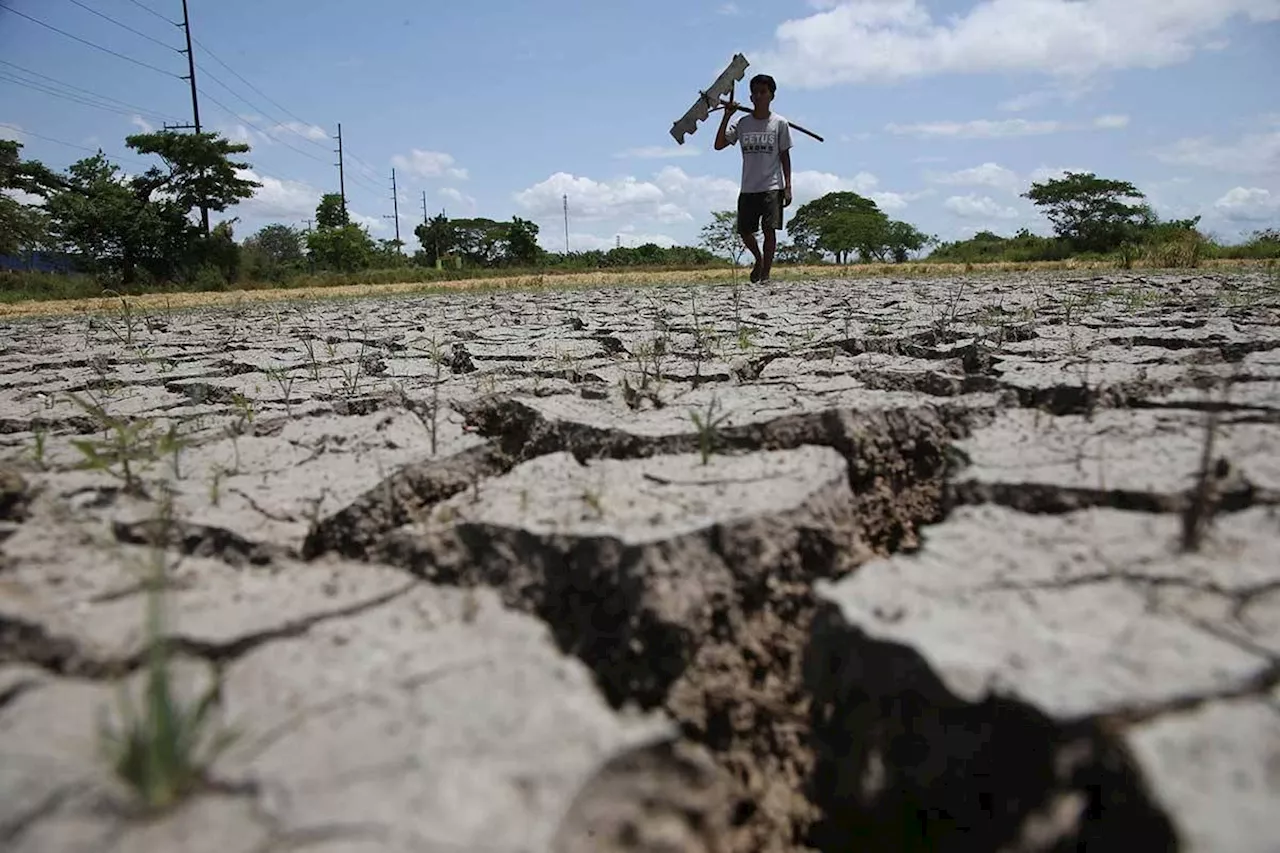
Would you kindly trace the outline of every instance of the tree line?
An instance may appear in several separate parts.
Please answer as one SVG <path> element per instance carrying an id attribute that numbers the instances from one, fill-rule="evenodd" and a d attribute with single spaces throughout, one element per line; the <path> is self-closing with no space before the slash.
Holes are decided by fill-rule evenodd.
<path id="1" fill-rule="evenodd" d="M 314 230 L 273 222 L 238 244 L 232 231 L 236 219 L 225 219 L 206 231 L 197 213 L 223 213 L 262 186 L 243 177 L 249 146 L 209 133 L 191 134 L 168 130 L 127 136 L 125 145 L 138 154 L 155 156 L 163 163 L 129 176 L 99 152 L 58 172 L 21 157 L 21 143 L 0 139 L 0 256 L 49 256 L 60 259 L 61 268 L 89 274 L 106 286 L 144 286 L 163 283 L 215 290 L 239 281 L 278 282 L 316 273 L 350 274 L 368 270 L 422 269 L 601 269 L 638 266 L 678 268 L 703 267 L 741 258 L 743 248 L 734 228 L 734 211 L 715 211 L 695 246 L 662 247 L 653 243 L 598 251 L 550 252 L 538 244 L 538 224 L 514 215 L 508 222 L 481 217 L 448 219 L 442 212 L 413 229 L 419 246 L 409 255 L 400 241 L 373 238 L 366 227 L 352 221 L 339 193 L 324 194 L 316 207 Z M 944 242 L 884 213 L 873 200 L 849 191 L 831 192 L 798 207 L 787 221 L 776 259 L 781 264 L 930 261 L 1034 261 L 1117 254 L 1124 262 L 1140 258 L 1167 266 L 1186 265 L 1224 251 L 1198 231 L 1199 218 L 1161 221 L 1133 183 L 1070 171 L 1061 177 L 1033 183 L 1024 194 L 1054 227 L 1052 236 L 1035 235 L 1024 229 L 1007 238 L 984 230 L 968 240 Z M 1261 230 L 1233 256 L 1280 258 L 1280 230 Z"/>

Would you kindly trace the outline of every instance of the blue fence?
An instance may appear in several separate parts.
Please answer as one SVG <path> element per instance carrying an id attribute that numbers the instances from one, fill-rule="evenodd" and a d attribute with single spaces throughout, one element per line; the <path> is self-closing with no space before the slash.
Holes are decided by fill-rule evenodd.
<path id="1" fill-rule="evenodd" d="M 0 255 L 0 270 L 13 271 L 61 273 L 67 273 L 74 272 L 76 268 L 75 259 L 69 256 L 46 253 L 33 253 L 26 256 Z"/>

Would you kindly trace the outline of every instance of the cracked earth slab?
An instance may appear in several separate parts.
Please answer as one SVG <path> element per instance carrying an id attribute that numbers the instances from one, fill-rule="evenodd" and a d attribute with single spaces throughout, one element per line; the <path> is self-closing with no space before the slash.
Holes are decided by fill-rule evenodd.
<path id="1" fill-rule="evenodd" d="M 6 788 L 0 831 L 14 851 L 130 849 L 182 833 L 195 818 L 232 850 L 286 849 L 291 839 L 314 838 L 364 842 L 371 849 L 402 851 L 440 848 L 478 850 L 547 849 L 561 818 L 600 765 L 618 752 L 664 749 L 672 728 L 658 717 L 611 710 L 599 695 L 586 668 L 556 651 L 542 623 L 506 610 L 486 591 L 442 591 L 421 584 L 387 602 L 317 624 L 303 635 L 260 643 L 223 666 L 223 723 L 243 733 L 216 765 L 222 786 L 241 791 L 238 799 L 205 793 L 161 822 L 167 832 L 154 839 L 101 802 L 116 792 L 94 757 L 91 734 L 97 713 L 116 697 L 107 685 L 59 677 L 26 692 L 0 709 L 0 761 Z M 707 800 L 707 824 L 724 823 L 727 797 Z M 221 810 L 222 828 L 197 816 L 212 807 Z M 662 759 L 635 772 L 668 772 Z M 716 777 L 709 772 L 701 787 L 716 790 Z"/>
<path id="2" fill-rule="evenodd" d="M 821 759 L 827 815 L 845 815 L 846 824 L 827 831 L 881 833 L 882 843 L 919 843 L 941 850 L 1015 845 L 1064 803 L 1076 803 L 1075 817 L 1062 824 L 1060 842 L 1114 844 L 1140 830 L 1152 847 L 1204 850 L 1270 850 L 1274 838 L 1264 818 L 1279 788 L 1280 739 L 1273 710 L 1261 714 L 1280 673 L 1280 570 L 1273 556 L 1280 517 L 1272 507 L 1257 507 L 1222 517 L 1200 553 L 1180 552 L 1178 517 L 1099 507 L 1051 517 L 988 504 L 958 508 L 941 524 L 925 528 L 920 551 L 868 563 L 846 579 L 818 585 L 822 603 L 807 668 L 828 750 Z M 1224 781 L 1228 764 L 1236 775 L 1226 790 L 1207 797 L 1207 787 Z M 1206 721 L 1230 719 L 1241 725 L 1209 731 Z M 1190 757 L 1204 750 L 1209 761 L 1193 770 Z M 926 811 L 911 833 L 892 835 Z"/>
<path id="3" fill-rule="evenodd" d="M 810 804 L 797 792 L 808 769 L 797 671 L 809 609 L 808 577 L 817 572 L 839 574 L 872 554 L 855 512 L 845 458 L 829 447 L 806 446 L 730 456 L 667 455 L 628 460 L 597 459 L 582 463 L 564 451 L 541 456 L 434 506 L 422 521 L 389 534 L 375 555 L 434 581 L 497 588 L 509 606 L 538 614 L 553 629 L 562 648 L 590 665 L 611 702 L 637 701 L 644 707 L 663 706 L 696 740 L 713 744 L 736 781 L 734 794 L 756 811 L 736 829 L 733 849 L 774 849 L 780 838 L 801 832 L 813 816 Z"/>
<path id="4" fill-rule="evenodd" d="M 1107 505 L 1175 512 L 1184 508 L 1199 477 L 1206 430 L 1206 413 L 1190 409 L 1102 410 L 1091 415 L 1054 416 L 1035 410 L 1004 410 L 992 423 L 955 442 L 954 448 L 964 457 L 948 487 L 955 503 L 995 502 L 1037 512 L 1058 512 L 1090 505 Z M 1280 501 L 1280 424 L 1255 423 L 1248 412 L 1225 411 L 1214 429 L 1213 462 L 1224 459 L 1224 502 L 1237 506 Z"/>
<path id="5" fill-rule="evenodd" d="M 475 827 L 488 822 L 514 840 L 500 850 L 903 850 L 901 827 L 926 813 L 927 848 L 1058 850 L 1080 840 L 1183 838 L 1185 849 L 1250 849 L 1269 771 L 1243 744 L 1273 736 L 1259 711 L 1280 708 L 1271 661 L 1277 653 L 1275 588 L 1262 555 L 1278 535 L 1262 520 L 1274 502 L 1279 303 L 1264 273 L 992 275 L 987 277 L 439 296 L 187 311 L 119 311 L 9 323 L 0 346 L 0 461 L 0 506 L 0 722 L 48 700 L 48 725 L 89 745 L 92 719 L 55 716 L 141 674 L 140 585 L 161 480 L 176 493 L 167 560 L 175 646 L 203 674 L 209 661 L 225 670 L 227 710 L 266 746 L 216 764 L 218 784 L 169 819 L 143 824 L 103 817 L 101 786 L 77 787 L 82 774 L 20 792 L 3 838 L 38 847 L 167 849 L 219 839 L 209 825 L 235 824 L 229 849 L 491 849 Z M 973 531 L 929 577 L 961 583 L 940 597 L 966 631 L 943 651 L 1034 651 L 1045 664 L 1010 697 L 967 699 L 903 639 L 878 643 L 852 668 L 847 652 L 869 645 L 827 598 L 819 607 L 815 578 L 855 582 L 868 558 L 912 551 L 923 561 L 966 519 Z M 81 471 L 79 442 L 104 440 L 104 426 L 62 395 L 93 396 L 111 416 L 176 428 L 189 447 L 139 466 L 144 498 L 108 471 Z M 1218 417 L 1213 521 L 1200 554 L 1168 560 L 1149 549 L 1176 536 L 1210 410 Z M 88 773 L 87 749 L 68 760 L 29 728 L 0 747 Z M 1005 555 L 1017 565 L 981 594 L 963 586 Z M 1016 512 L 984 527 L 965 512 L 1036 511 L 1034 535 Z M 1132 566 L 1116 578 L 1081 541 Z M 456 833 L 457 847 L 427 834 L 428 822 Z M 437 756 L 459 787 L 430 774 Z M 526 725 L 507 705 L 534 708 Z M 1168 649 L 1192 649 L 1180 669 Z M 1011 603 L 991 615 L 990 595 Z"/>

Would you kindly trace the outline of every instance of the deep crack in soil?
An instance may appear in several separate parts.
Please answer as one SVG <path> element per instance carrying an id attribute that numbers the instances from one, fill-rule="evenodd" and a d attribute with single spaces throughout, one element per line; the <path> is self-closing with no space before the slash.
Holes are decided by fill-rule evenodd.
<path id="1" fill-rule="evenodd" d="M 609 536 L 546 536 L 509 526 L 455 519 L 424 532 L 400 528 L 474 481 L 547 454 L 570 452 L 577 460 L 639 459 L 691 449 L 691 437 L 647 438 L 548 420 L 518 400 L 486 399 L 467 411 L 474 422 L 502 448 L 501 465 L 492 449 L 403 471 L 336 516 L 320 522 L 308 540 L 308 556 L 320 554 L 329 543 L 349 554 L 402 566 L 435 583 L 495 586 L 509 606 L 535 613 L 549 625 L 562 649 L 588 663 L 612 706 L 662 707 L 680 726 L 685 737 L 707 748 L 735 784 L 727 851 L 800 850 L 823 814 L 808 792 L 815 764 L 803 664 L 817 602 L 812 582 L 842 576 L 867 559 L 915 545 L 918 525 L 938 519 L 950 441 L 986 419 L 980 412 L 946 419 L 933 407 L 867 412 L 834 409 L 725 430 L 725 443 L 735 450 L 755 452 L 816 446 L 836 449 L 848 472 L 793 511 L 720 524 L 657 542 L 631 544 Z"/>

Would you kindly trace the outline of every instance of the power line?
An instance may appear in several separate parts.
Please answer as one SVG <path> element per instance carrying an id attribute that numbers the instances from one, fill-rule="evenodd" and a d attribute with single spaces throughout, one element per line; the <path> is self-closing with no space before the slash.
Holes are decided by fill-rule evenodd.
<path id="1" fill-rule="evenodd" d="M 111 17 L 92 8 L 77 0 L 68 0 L 73 4 L 130 32 L 168 49 L 181 53 L 181 50 L 173 47 L 147 34 L 133 28 Z"/>
<path id="2" fill-rule="evenodd" d="M 137 65 L 175 78 L 182 79 L 179 75 L 173 73 L 96 44 L 34 18 L 8 6 L 3 6 L 4 11 L 10 12 L 48 29 L 91 47 Z"/>
<path id="3" fill-rule="evenodd" d="M 268 138 L 279 143 L 301 155 L 322 163 L 327 162 L 314 156 L 308 152 L 301 150 L 274 136 L 235 111 L 202 89 L 198 89 L 200 95 L 211 101 L 232 117 L 244 123 Z M 206 76 L 210 76 L 206 70 Z"/>
<path id="4" fill-rule="evenodd" d="M 179 121 L 173 116 L 146 108 L 86 89 L 29 69 L 6 60 L 0 59 L 0 64 L 6 65 L 33 77 L 40 78 L 67 89 L 74 90 L 88 96 L 104 101 L 116 103 L 142 114 L 166 120 Z"/>
<path id="5" fill-rule="evenodd" d="M 136 0 L 128 0 L 135 5 L 167 23 L 176 26 L 181 26 L 181 24 L 170 19 L 146 5 Z"/>
<path id="6" fill-rule="evenodd" d="M 146 110 L 142 111 L 132 108 L 127 110 L 108 104 L 98 102 L 84 96 L 58 90 L 42 83 L 26 80 L 12 76 L 7 72 L 0 70 L 0 81 L 11 83 L 77 104 L 93 107 L 121 115 L 132 117 L 141 113 L 145 117 L 158 118 L 163 121 L 160 115 Z"/>
<path id="7" fill-rule="evenodd" d="M 229 72 L 255 92 L 261 96 L 292 118 L 305 126 L 312 127 L 316 125 L 301 118 L 276 101 L 237 72 L 221 59 L 196 38 L 195 43 L 201 47 L 207 54 Z M 323 150 L 328 150 L 324 145 L 302 133 L 297 134 Z M 282 122 L 276 122 L 282 126 L 287 126 Z M 260 111 L 266 113 L 265 109 Z"/>
<path id="8" fill-rule="evenodd" d="M 0 122 L 0 127 L 6 127 L 25 135 L 51 142 L 68 147 L 95 153 L 102 151 L 102 148 L 93 148 L 42 135 L 20 127 L 6 123 Z M 130 160 L 147 165 L 153 165 L 137 157 L 122 156 L 114 155 L 117 160 Z"/>

